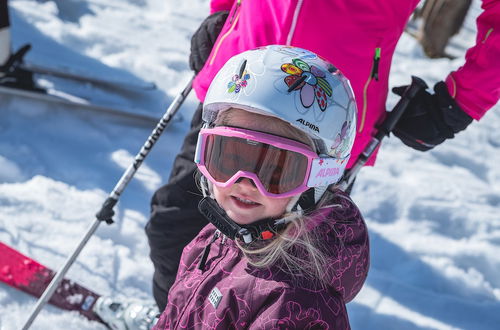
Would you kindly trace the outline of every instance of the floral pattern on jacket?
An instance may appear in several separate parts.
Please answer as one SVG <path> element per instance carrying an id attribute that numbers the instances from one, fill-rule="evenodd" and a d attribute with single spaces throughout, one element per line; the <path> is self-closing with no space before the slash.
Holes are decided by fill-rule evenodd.
<path id="1" fill-rule="evenodd" d="M 156 329 L 287 329 L 350 329 L 345 303 L 353 299 L 360 290 L 366 278 L 369 265 L 369 247 L 367 229 L 358 209 L 346 194 L 338 192 L 332 200 L 333 206 L 317 211 L 310 221 L 310 230 L 315 230 L 324 241 L 330 257 L 329 267 L 324 271 L 330 275 L 328 287 L 324 288 L 309 281 L 298 281 L 276 267 L 258 269 L 248 264 L 234 241 L 219 236 L 212 244 L 204 270 L 197 269 L 204 248 L 212 239 L 216 230 L 212 224 L 207 225 L 191 243 L 184 249 L 176 281 L 170 290 L 167 306 L 158 323 Z"/>

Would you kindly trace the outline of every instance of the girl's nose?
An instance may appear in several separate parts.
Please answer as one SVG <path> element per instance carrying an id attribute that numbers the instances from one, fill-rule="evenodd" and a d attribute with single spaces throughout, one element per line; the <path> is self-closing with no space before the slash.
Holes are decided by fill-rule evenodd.
<path id="1" fill-rule="evenodd" d="M 257 187 L 255 183 L 252 179 L 244 177 L 240 177 L 235 183 L 237 183 L 244 186 L 252 186 L 249 188 L 256 189 L 257 189 Z"/>

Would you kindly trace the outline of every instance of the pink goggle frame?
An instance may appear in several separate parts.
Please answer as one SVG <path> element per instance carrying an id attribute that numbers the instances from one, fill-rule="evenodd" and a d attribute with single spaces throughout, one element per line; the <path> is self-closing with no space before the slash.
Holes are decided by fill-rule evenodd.
<path id="1" fill-rule="evenodd" d="M 340 160 L 329 157 L 320 157 L 305 144 L 290 139 L 255 131 L 231 127 L 220 126 L 220 127 L 200 129 L 195 156 L 195 163 L 203 175 L 215 185 L 221 187 L 229 187 L 241 178 L 250 178 L 262 195 L 273 198 L 281 198 L 290 197 L 301 193 L 312 187 L 325 186 L 338 181 L 342 177 L 343 168 Z"/>

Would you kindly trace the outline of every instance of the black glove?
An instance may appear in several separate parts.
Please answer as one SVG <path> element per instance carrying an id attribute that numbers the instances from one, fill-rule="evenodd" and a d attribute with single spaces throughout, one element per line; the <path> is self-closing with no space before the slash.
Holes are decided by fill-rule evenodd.
<path id="1" fill-rule="evenodd" d="M 206 18 L 191 38 L 191 51 L 189 59 L 189 64 L 191 69 L 198 73 L 203 67 L 210 54 L 210 53 L 217 38 L 220 33 L 229 13 L 228 11 L 220 11 L 214 13 Z"/>
<path id="2" fill-rule="evenodd" d="M 396 136 L 405 144 L 417 150 L 426 151 L 431 149 L 447 139 L 453 138 L 455 133 L 463 130 L 472 122 L 472 118 L 461 109 L 449 94 L 446 84 L 442 80 L 434 86 L 434 94 L 431 94 L 425 90 L 421 90 L 410 102 L 408 107 L 394 128 L 393 133 Z M 401 86 L 391 89 L 394 93 L 401 96 L 404 92 L 407 86 Z"/>

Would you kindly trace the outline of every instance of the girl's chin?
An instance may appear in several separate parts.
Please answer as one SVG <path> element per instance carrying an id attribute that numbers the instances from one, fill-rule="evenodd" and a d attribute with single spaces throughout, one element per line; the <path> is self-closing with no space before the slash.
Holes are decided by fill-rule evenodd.
<path id="1" fill-rule="evenodd" d="M 257 218 L 243 215 L 230 211 L 227 212 L 227 213 L 230 218 L 235 222 L 238 224 L 243 225 L 252 223 L 258 220 Z"/>
<path id="2" fill-rule="evenodd" d="M 239 224 L 249 224 L 259 219 L 258 214 L 261 209 L 262 205 L 260 204 L 250 204 L 244 203 L 240 201 L 235 198 L 231 198 L 226 205 L 226 212 L 230 218 L 234 221 Z"/>

